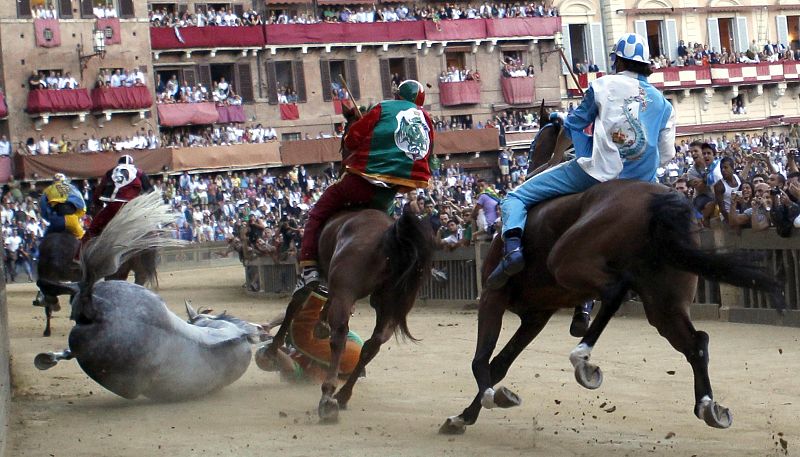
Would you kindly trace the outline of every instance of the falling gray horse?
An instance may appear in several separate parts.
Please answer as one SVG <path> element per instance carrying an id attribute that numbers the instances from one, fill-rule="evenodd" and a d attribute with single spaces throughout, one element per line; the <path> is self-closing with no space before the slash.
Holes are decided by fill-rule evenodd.
<path id="1" fill-rule="evenodd" d="M 258 341 L 262 331 L 261 327 L 226 315 L 214 316 L 195 312 L 187 302 L 190 323 L 185 322 L 169 310 L 161 298 L 146 288 L 123 281 L 101 279 L 116 271 L 122 262 L 145 249 L 181 244 L 169 237 L 170 230 L 165 227 L 176 219 L 158 193 L 151 193 L 133 200 L 125 206 L 98 237 L 85 247 L 81 257 L 81 280 L 77 283 L 65 283 L 49 286 L 63 288 L 45 293 L 72 292 L 72 318 L 77 323 L 69 335 L 69 349 L 59 353 L 43 353 L 36 356 L 35 365 L 40 369 L 52 368 L 59 360 L 75 359 L 87 375 L 111 392 L 128 399 L 134 399 L 141 395 L 154 399 L 168 401 L 194 398 L 220 389 L 241 377 L 248 368 L 251 358 L 251 344 Z"/>

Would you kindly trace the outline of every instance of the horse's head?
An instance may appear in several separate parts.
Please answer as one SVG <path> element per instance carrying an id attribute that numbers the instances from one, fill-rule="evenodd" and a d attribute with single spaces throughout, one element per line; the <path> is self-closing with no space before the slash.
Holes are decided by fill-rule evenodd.
<path id="1" fill-rule="evenodd" d="M 262 341 L 262 335 L 267 335 L 267 332 L 261 325 L 248 322 L 229 315 L 225 312 L 217 315 L 210 314 L 213 310 L 207 309 L 194 310 L 189 300 L 185 300 L 186 311 L 189 318 L 187 323 L 200 327 L 205 327 L 222 329 L 227 328 L 235 328 L 241 332 L 247 338 L 250 343 L 254 344 Z"/>
<path id="2" fill-rule="evenodd" d="M 529 170 L 534 170 L 549 161 L 552 156 L 556 141 L 563 125 L 560 118 L 550 119 L 551 111 L 547 110 L 543 98 L 539 112 L 539 117 L 540 129 L 530 146 L 529 153 Z"/>

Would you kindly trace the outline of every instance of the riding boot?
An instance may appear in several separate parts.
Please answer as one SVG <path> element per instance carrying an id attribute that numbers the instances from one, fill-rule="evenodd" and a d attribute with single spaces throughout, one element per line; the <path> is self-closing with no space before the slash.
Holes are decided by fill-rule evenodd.
<path id="1" fill-rule="evenodd" d="M 504 255 L 500 262 L 488 277 L 486 286 L 490 289 L 498 289 L 504 286 L 510 277 L 522 271 L 525 265 L 521 244 L 521 237 L 517 236 L 510 236 L 504 239 Z"/>
<path id="2" fill-rule="evenodd" d="M 320 279 L 320 274 L 317 265 L 308 265 L 303 267 L 300 274 L 293 294 L 302 290 L 304 292 L 313 290 L 319 285 Z"/>
<path id="3" fill-rule="evenodd" d="M 592 299 L 583 304 L 575 307 L 573 318 L 570 327 L 570 334 L 574 337 L 583 337 L 588 329 L 590 322 L 590 317 L 594 302 Z"/>

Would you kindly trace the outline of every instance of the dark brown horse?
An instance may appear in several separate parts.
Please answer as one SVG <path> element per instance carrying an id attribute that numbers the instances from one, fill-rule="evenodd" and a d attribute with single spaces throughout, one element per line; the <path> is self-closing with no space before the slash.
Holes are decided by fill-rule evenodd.
<path id="1" fill-rule="evenodd" d="M 429 271 L 432 252 L 432 230 L 408 211 L 395 221 L 384 212 L 372 209 L 343 211 L 327 221 L 320 235 L 319 248 L 319 265 L 328 283 L 329 298 L 324 312 L 330 331 L 331 358 L 318 409 L 320 420 L 328 422 L 337 421 L 339 409 L 345 409 L 359 375 L 398 328 L 404 336 L 412 338 L 407 325 L 406 318 L 415 301 L 418 290 Z M 339 391 L 335 393 L 339 376 L 338 367 L 349 328 L 348 324 L 356 301 L 368 296 L 376 315 L 376 321 L 371 337 L 364 343 L 358 364 Z M 282 346 L 293 317 L 308 297 L 308 293 L 297 292 L 287 307 L 284 321 L 264 356 L 268 357 Z"/>
<path id="2" fill-rule="evenodd" d="M 472 366 L 479 393 L 461 415 L 449 417 L 439 430 L 443 433 L 463 433 L 468 425 L 474 424 L 482 408 L 511 407 L 520 404 L 519 398 L 505 387 L 495 387 L 505 376 L 511 364 L 539 333 L 556 311 L 592 298 L 603 300 L 598 315 L 579 344 L 570 354 L 577 381 L 586 388 L 595 389 L 602 383 L 602 371 L 588 361 L 592 348 L 629 291 L 635 291 L 641 299 L 648 321 L 677 350 L 685 355 L 694 372 L 695 415 L 712 427 L 727 428 L 732 424 L 730 411 L 714 402 L 708 371 L 708 334 L 694 329 L 688 311 L 696 290 L 698 274 L 712 280 L 770 292 L 777 309 L 784 307 L 778 284 L 763 271 L 735 254 L 723 254 L 700 250 L 692 209 L 684 197 L 660 185 L 634 181 L 617 180 L 598 184 L 582 194 L 564 196 L 530 209 L 522 242 L 527 265 L 500 290 L 483 290 L 479 303 L 477 347 Z M 492 359 L 500 333 L 503 315 L 507 309 L 520 317 L 520 326 L 501 351 Z M 554 123 L 539 135 L 532 156 L 544 160 L 549 160 L 560 126 Z M 484 281 L 502 257 L 502 242 L 495 238 L 482 270 Z"/>
<path id="3" fill-rule="evenodd" d="M 51 324 L 52 312 L 61 310 L 58 297 L 59 291 L 65 290 L 47 286 L 54 283 L 69 282 L 76 282 L 80 280 L 80 271 L 78 263 L 74 261 L 75 255 L 80 246 L 80 241 L 71 234 L 63 232 L 48 233 L 41 242 L 39 259 L 37 263 L 37 285 L 40 290 L 33 302 L 33 306 L 41 306 L 45 309 L 46 325 L 42 336 L 49 337 L 51 333 Z M 150 284 L 157 288 L 157 252 L 153 250 L 147 250 L 132 257 L 121 265 L 117 272 L 105 279 L 110 280 L 127 280 L 130 273 L 134 273 L 135 283 L 139 285 Z"/>

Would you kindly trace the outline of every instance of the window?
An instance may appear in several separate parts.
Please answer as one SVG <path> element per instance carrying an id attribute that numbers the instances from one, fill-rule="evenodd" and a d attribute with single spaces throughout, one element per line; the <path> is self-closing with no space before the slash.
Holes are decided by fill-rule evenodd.
<path id="1" fill-rule="evenodd" d="M 135 14 L 134 11 L 133 0 L 80 0 L 80 12 L 82 18 L 108 17 L 133 18 Z"/>
<path id="2" fill-rule="evenodd" d="M 446 70 L 449 71 L 453 68 L 457 70 L 462 70 L 466 69 L 466 52 L 445 52 L 445 62 Z"/>
<path id="3" fill-rule="evenodd" d="M 594 63 L 601 73 L 606 71 L 606 60 L 609 52 L 609 48 L 605 41 L 602 24 L 598 22 L 586 24 L 571 24 L 562 26 L 562 33 L 564 49 L 564 55 L 575 73 L 577 63 L 588 66 Z M 644 25 L 645 21 L 635 21 L 636 32 L 646 36 L 646 30 L 640 30 Z M 562 63 L 562 74 L 569 75 L 569 69 Z"/>
<path id="4" fill-rule="evenodd" d="M 787 36 L 786 42 L 787 46 L 791 49 L 797 49 L 800 45 L 800 16 L 789 16 L 786 18 L 787 22 Z"/>
<path id="5" fill-rule="evenodd" d="M 383 98 L 386 99 L 392 98 L 394 92 L 399 84 L 406 79 L 417 79 L 417 66 L 415 58 L 391 58 L 387 59 L 379 59 L 382 87 Z"/>
<path id="6" fill-rule="evenodd" d="M 732 18 L 707 18 L 709 49 L 716 51 L 721 51 L 722 47 L 734 52 L 746 52 L 750 45 L 747 21 L 747 17 L 736 17 Z"/>
<path id="7" fill-rule="evenodd" d="M 745 101 L 743 94 L 740 94 L 736 97 L 731 99 L 731 107 L 733 115 L 746 114 Z"/>
<path id="8" fill-rule="evenodd" d="M 360 87 L 358 78 L 357 65 L 356 60 L 352 59 L 348 60 L 324 60 L 320 61 L 321 78 L 323 101 L 330 101 L 336 99 L 347 99 L 348 95 L 342 84 L 342 77 L 344 77 L 351 92 L 352 97 L 356 100 L 360 99 Z"/>
<path id="9" fill-rule="evenodd" d="M 301 133 L 297 132 L 293 132 L 291 133 L 283 133 L 281 136 L 281 140 L 284 141 L 297 141 L 302 139 Z"/>
<path id="10" fill-rule="evenodd" d="M 17 15 L 19 19 L 40 18 L 72 18 L 72 13 L 71 0 L 17 0 Z"/>
<path id="11" fill-rule="evenodd" d="M 714 51 L 720 51 L 723 49 L 730 51 L 730 50 L 734 49 L 734 37 L 733 33 L 734 27 L 732 18 L 718 18 L 720 49 L 714 49 Z"/>
<path id="12" fill-rule="evenodd" d="M 504 62 L 508 62 L 511 61 L 515 62 L 519 62 L 524 65 L 525 63 L 524 53 L 518 50 L 511 50 L 507 51 L 502 51 L 502 57 Z"/>
<path id="13" fill-rule="evenodd" d="M 253 98 L 252 75 L 249 63 L 235 64 L 213 64 L 200 66 L 200 82 L 207 87 L 209 91 L 213 90 L 215 85 L 223 81 L 229 84 L 233 91 L 241 97 L 243 102 L 252 102 Z"/>
<path id="14" fill-rule="evenodd" d="M 286 102 L 298 102 L 302 103 L 306 102 L 306 92 L 303 65 L 302 61 L 269 61 L 266 63 L 268 99 L 270 104 L 275 104 L 284 99 L 280 96 L 286 96 Z"/>
<path id="15" fill-rule="evenodd" d="M 569 40 L 571 52 L 571 59 L 570 63 L 573 67 L 573 72 L 577 63 L 583 63 L 588 61 L 588 52 L 586 36 L 586 24 L 569 24 Z"/>

